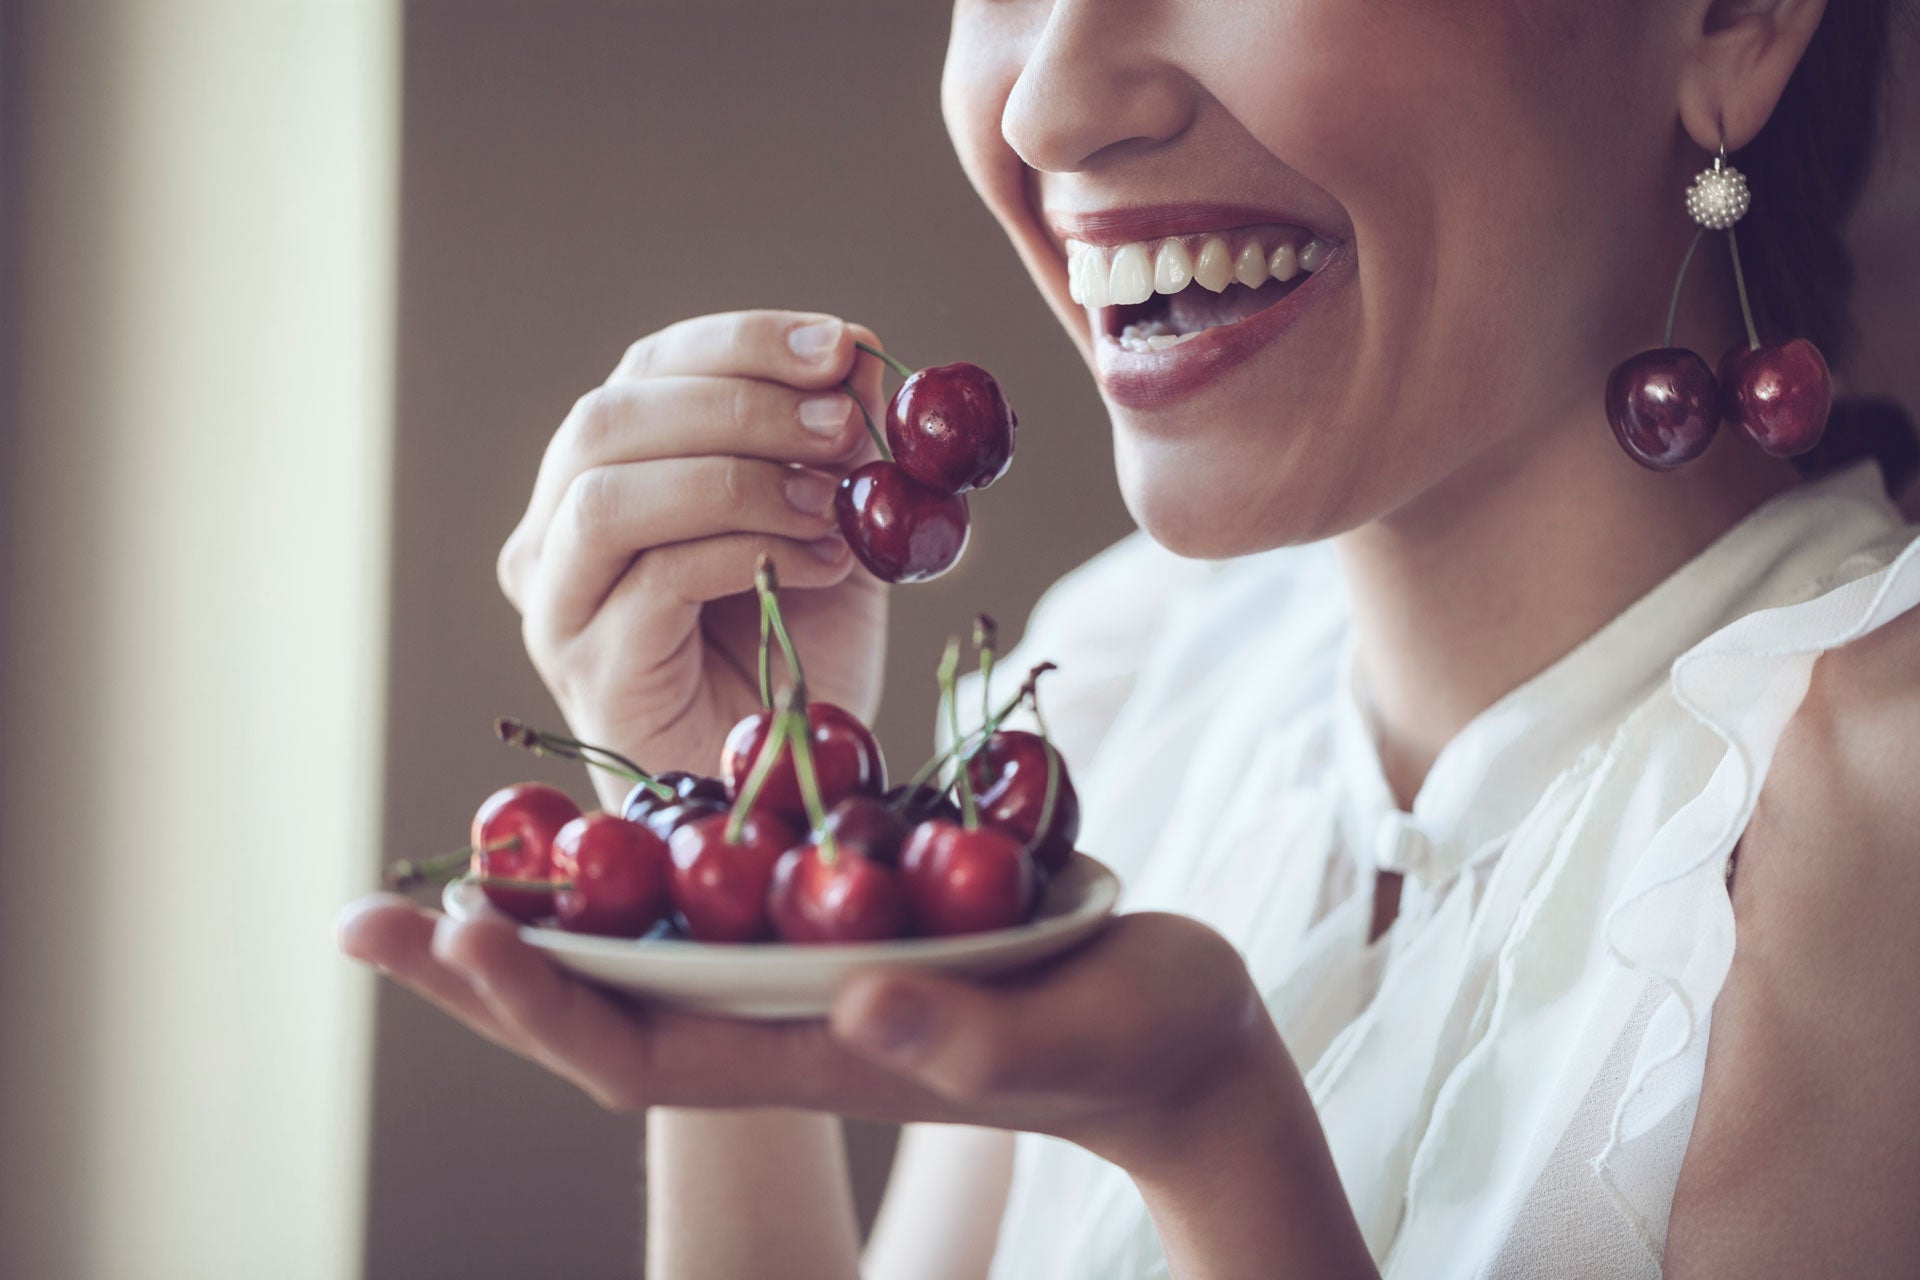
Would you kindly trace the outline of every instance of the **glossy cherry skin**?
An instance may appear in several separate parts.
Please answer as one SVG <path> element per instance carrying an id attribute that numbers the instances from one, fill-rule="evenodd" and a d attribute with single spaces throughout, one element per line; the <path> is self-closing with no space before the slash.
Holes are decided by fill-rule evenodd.
<path id="1" fill-rule="evenodd" d="M 1017 420 L 996 378 L 977 365 L 962 362 L 920 370 L 907 378 L 889 404 L 885 434 L 895 462 L 914 479 L 937 493 L 952 494 L 986 487 L 1007 471 L 1014 451 Z"/>
<path id="2" fill-rule="evenodd" d="M 852 794 L 879 794 L 886 787 L 886 770 L 881 750 L 871 731 L 853 714 L 831 703 L 811 702 L 807 710 L 814 765 L 823 805 L 829 807 Z M 722 753 L 722 775 L 730 797 L 737 797 L 771 731 L 773 712 L 763 710 L 740 720 L 728 734 Z M 805 824 L 807 814 L 789 746 L 776 763 L 755 800 L 755 806 Z"/>
<path id="3" fill-rule="evenodd" d="M 1826 361 L 1816 346 L 1804 338 L 1767 343 L 1754 350 L 1740 342 L 1727 352 L 1720 365 L 1719 380 L 1727 420 L 1739 426 L 1767 453 L 1784 459 L 1810 451 L 1823 436 L 1832 406 L 1832 378 Z"/>
<path id="4" fill-rule="evenodd" d="M 1058 760 L 1058 792 L 1046 831 L 1035 841 L 1045 804 L 1048 776 L 1048 747 L 1041 735 L 1019 730 L 1001 730 L 993 734 L 969 764 L 969 775 L 982 821 L 1003 828 L 1031 846 L 1034 858 L 1046 872 L 1055 873 L 1066 866 L 1079 833 L 1080 817 L 1078 800 L 1063 759 Z"/>
<path id="5" fill-rule="evenodd" d="M 1669 471 L 1699 457 L 1709 447 L 1721 416 L 1721 396 L 1712 372 L 1695 352 L 1679 348 L 1661 348 L 1641 352 L 1615 366 L 1606 386 L 1606 409 L 1610 425 L 1621 447 L 1636 461 L 1654 470 Z"/>
<path id="6" fill-rule="evenodd" d="M 695 819 L 675 830 L 668 844 L 673 869 L 670 892 L 678 926 L 688 936 L 704 942 L 755 942 L 769 937 L 772 929 L 768 906 L 774 867 L 786 850 L 799 842 L 799 831 L 782 817 L 755 809 L 745 820 L 738 844 L 725 839 L 731 815 L 717 814 Z"/>
<path id="7" fill-rule="evenodd" d="M 903 815 L 911 826 L 935 817 L 957 823 L 961 821 L 962 815 L 959 808 L 945 791 L 923 783 L 919 784 L 903 784 L 885 793 L 884 800 Z M 910 791 L 912 798 L 902 800 Z"/>
<path id="8" fill-rule="evenodd" d="M 709 799 L 691 798 L 657 808 L 646 815 L 644 825 L 655 834 L 664 840 L 669 838 L 673 832 L 686 823 L 698 818 L 728 812 L 731 808 L 726 803 Z"/>
<path id="9" fill-rule="evenodd" d="M 723 804 L 728 800 L 727 788 L 722 780 L 677 770 L 656 775 L 655 781 L 669 788 L 675 798 L 671 800 L 662 797 L 644 783 L 636 783 L 626 796 L 622 808 L 622 815 L 631 821 L 644 822 L 651 813 L 687 799 L 711 800 Z"/>
<path id="10" fill-rule="evenodd" d="M 1036 866 L 1017 837 L 992 825 L 972 829 L 937 819 L 916 826 L 903 850 L 901 866 L 915 932 L 936 936 L 975 933 L 1017 925 L 1028 918 L 1035 903 L 1039 881 Z"/>
<path id="11" fill-rule="evenodd" d="M 856 795 L 840 801 L 828 811 L 821 829 L 831 834 L 840 847 L 854 850 L 860 857 L 890 868 L 898 865 L 901 849 L 915 821 L 896 810 L 883 799 Z"/>
<path id="12" fill-rule="evenodd" d="M 876 460 L 857 469 L 842 481 L 834 500 L 839 529 L 862 564 L 875 576 L 890 583 L 927 581 L 943 574 L 960 559 L 968 540 L 971 522 L 965 497 L 941 494 L 922 485 L 894 463 Z"/>
<path id="13" fill-rule="evenodd" d="M 852 845 L 838 844 L 833 862 L 824 860 L 819 842 L 810 842 L 788 850 L 776 864 L 769 899 L 769 912 L 779 938 L 788 943 L 819 944 L 882 941 L 902 937 L 908 921 L 906 890 L 899 871 L 862 856 Z"/>
<path id="14" fill-rule="evenodd" d="M 560 830 L 553 843 L 554 878 L 572 883 L 554 895 L 553 910 L 560 928 L 571 931 L 622 937 L 640 937 L 665 918 L 670 909 L 671 862 L 666 842 L 645 827 L 612 814 L 597 813 L 577 818 Z"/>
<path id="15" fill-rule="evenodd" d="M 474 876 L 529 880 L 552 880 L 552 844 L 559 831 L 581 815 L 578 804 L 556 788 L 537 783 L 520 783 L 495 792 L 486 799 L 476 813 L 471 826 L 470 843 L 474 851 L 469 865 Z M 552 913 L 552 893 L 482 885 L 483 891 L 496 908 L 522 921 L 534 921 Z"/>

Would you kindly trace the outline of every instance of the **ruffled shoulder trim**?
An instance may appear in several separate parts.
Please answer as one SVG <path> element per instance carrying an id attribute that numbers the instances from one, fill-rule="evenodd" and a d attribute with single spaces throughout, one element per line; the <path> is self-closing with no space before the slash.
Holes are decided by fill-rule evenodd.
<path id="1" fill-rule="evenodd" d="M 1911 526 L 1838 565 L 1823 593 L 1802 603 L 1751 613 L 1704 640 L 1673 663 L 1668 682 L 1678 705 L 1725 743 L 1725 751 L 1705 787 L 1662 823 L 1603 927 L 1607 948 L 1619 964 L 1657 980 L 1667 993 L 1652 1016 L 1612 1118 L 1608 1141 L 1592 1164 L 1608 1194 L 1656 1262 L 1664 1250 L 1672 1193 L 1700 1092 L 1712 1006 L 1725 980 L 1734 951 L 1734 919 L 1724 880 L 1729 858 L 1752 815 L 1781 733 L 1804 699 L 1816 660 L 1920 604 L 1920 537 Z"/>

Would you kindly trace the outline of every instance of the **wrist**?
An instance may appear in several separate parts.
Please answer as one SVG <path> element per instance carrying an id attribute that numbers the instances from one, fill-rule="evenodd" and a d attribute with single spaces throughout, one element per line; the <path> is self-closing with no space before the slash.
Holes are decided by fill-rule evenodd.
<path id="1" fill-rule="evenodd" d="M 1377 1273 L 1346 1198 L 1316 1114 L 1289 1054 L 1269 1025 L 1269 1043 L 1254 1046 L 1206 1089 L 1161 1112 L 1154 1122 L 1155 1140 L 1143 1143 L 1125 1167 L 1147 1205 L 1174 1274 L 1183 1278 L 1256 1275 L 1373 1278 Z"/>

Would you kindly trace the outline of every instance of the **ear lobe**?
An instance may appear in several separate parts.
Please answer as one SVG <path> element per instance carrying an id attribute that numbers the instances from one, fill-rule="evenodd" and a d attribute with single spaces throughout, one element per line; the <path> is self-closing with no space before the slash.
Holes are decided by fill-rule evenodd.
<path id="1" fill-rule="evenodd" d="M 1813 36 L 1825 8 L 1825 0 L 1715 0 L 1702 7 L 1695 49 L 1682 74 L 1679 104 L 1682 125 L 1697 145 L 1711 153 L 1724 144 L 1729 153 L 1747 145 L 1764 127 Z"/>

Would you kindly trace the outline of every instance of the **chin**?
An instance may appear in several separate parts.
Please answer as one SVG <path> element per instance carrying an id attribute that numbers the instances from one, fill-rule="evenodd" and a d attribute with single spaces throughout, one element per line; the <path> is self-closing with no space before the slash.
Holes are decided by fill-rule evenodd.
<path id="1" fill-rule="evenodd" d="M 1130 431 L 1116 414 L 1115 449 L 1116 473 L 1123 500 L 1136 525 L 1176 556 L 1204 560 L 1221 560 L 1329 538 L 1363 521 L 1350 517 L 1351 483 L 1329 457 L 1311 450 L 1249 448 L 1247 437 L 1185 435 L 1181 438 Z"/>

